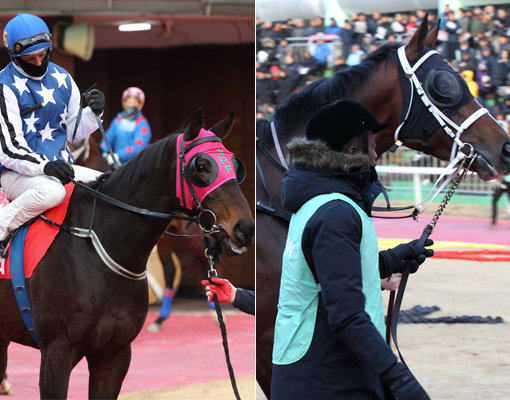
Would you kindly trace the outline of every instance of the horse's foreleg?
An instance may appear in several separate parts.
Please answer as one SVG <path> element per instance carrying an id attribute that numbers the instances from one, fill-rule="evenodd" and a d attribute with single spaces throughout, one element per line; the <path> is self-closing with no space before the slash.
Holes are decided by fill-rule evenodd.
<path id="1" fill-rule="evenodd" d="M 120 392 L 123 381 L 127 373 L 131 359 L 131 346 L 128 345 L 120 349 L 110 350 L 87 356 L 89 372 L 90 373 L 89 382 L 89 399 L 117 399 Z"/>
<path id="2" fill-rule="evenodd" d="M 10 342 L 0 339 L 0 395 L 8 395 L 12 394 L 12 389 L 9 383 L 6 378 L 7 356 L 7 349 Z"/>
<path id="3" fill-rule="evenodd" d="M 39 383 L 40 387 L 40 395 L 41 399 L 66 399 L 67 395 L 70 375 L 72 369 L 77 361 L 73 361 L 71 346 L 67 343 L 63 343 L 58 341 L 54 341 L 48 345 L 41 348 L 41 356 L 40 379 Z"/>

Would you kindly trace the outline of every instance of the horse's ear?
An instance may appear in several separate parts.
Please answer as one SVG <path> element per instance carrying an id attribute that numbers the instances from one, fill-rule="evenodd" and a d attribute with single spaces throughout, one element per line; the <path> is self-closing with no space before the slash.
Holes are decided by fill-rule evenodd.
<path id="1" fill-rule="evenodd" d="M 235 116 L 234 111 L 231 111 L 227 117 L 213 126 L 209 130 L 214 133 L 219 137 L 222 139 L 226 138 L 230 131 L 233 125 L 235 120 Z"/>
<path id="2" fill-rule="evenodd" d="M 203 111 L 201 107 L 195 112 L 195 113 L 192 118 L 192 120 L 190 124 L 186 129 L 184 133 L 183 139 L 186 141 L 190 141 L 195 139 L 199 134 L 201 129 L 203 126 L 204 122 Z"/>
<path id="3" fill-rule="evenodd" d="M 438 20 L 436 24 L 432 30 L 428 33 L 424 41 L 424 45 L 429 48 L 434 49 L 435 47 L 436 42 L 439 30 L 441 19 L 438 19 Z"/>
<path id="4" fill-rule="evenodd" d="M 428 12 L 423 19 L 420 25 L 416 30 L 405 49 L 406 51 L 406 55 L 409 60 L 414 60 L 420 58 L 424 48 L 424 42 L 427 36 L 428 30 Z"/>

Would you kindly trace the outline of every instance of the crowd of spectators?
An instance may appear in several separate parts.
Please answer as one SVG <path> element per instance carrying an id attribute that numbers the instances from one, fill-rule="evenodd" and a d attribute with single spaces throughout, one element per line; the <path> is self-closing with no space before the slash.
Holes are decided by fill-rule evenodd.
<path id="1" fill-rule="evenodd" d="M 405 42 L 414 32 L 426 15 L 426 10 L 418 10 L 414 13 L 400 13 L 384 15 L 376 11 L 369 15 L 361 13 L 353 14 L 339 25 L 334 18 L 326 21 L 318 16 L 309 20 L 293 19 L 277 22 L 257 21 L 257 58 L 256 75 L 257 113 L 258 117 L 270 118 L 275 106 L 311 82 L 362 62 L 366 55 L 389 42 Z M 453 10 L 447 5 L 439 12 L 440 24 L 436 49 L 467 81 L 472 92 L 507 129 L 510 118 L 510 17 L 504 7 L 496 7 L 491 5 Z M 429 30 L 438 22 L 437 10 L 429 10 L 428 18 Z"/>

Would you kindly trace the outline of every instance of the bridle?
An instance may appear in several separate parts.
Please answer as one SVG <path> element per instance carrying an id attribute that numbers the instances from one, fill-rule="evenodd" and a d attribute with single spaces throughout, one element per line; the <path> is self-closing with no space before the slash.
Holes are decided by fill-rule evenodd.
<path id="1" fill-rule="evenodd" d="M 193 191 L 194 198 L 196 203 L 189 212 L 193 215 L 182 215 L 182 211 L 167 213 L 152 211 L 125 203 L 100 192 L 100 187 L 107 180 L 108 175 L 103 175 L 98 178 L 99 184 L 97 190 L 73 179 L 70 180 L 77 186 L 78 186 L 94 197 L 91 220 L 88 228 L 68 227 L 57 223 L 48 218 L 43 213 L 39 218 L 49 224 L 68 231 L 72 234 L 78 237 L 91 239 L 93 246 L 100 257 L 107 267 L 117 274 L 125 278 L 132 280 L 141 280 L 145 279 L 147 275 L 147 270 L 140 273 L 134 273 L 121 266 L 109 256 L 93 228 L 94 224 L 97 199 L 104 201 L 114 206 L 140 215 L 162 219 L 170 221 L 175 220 L 183 220 L 198 224 L 200 231 L 200 235 L 178 235 L 165 231 L 164 233 L 171 236 L 182 237 L 207 237 L 219 232 L 221 228 L 217 224 L 217 218 L 213 211 L 205 208 Z M 184 169 L 184 179 L 189 182 L 191 181 L 187 164 L 180 160 L 179 167 Z M 189 151 L 190 145 L 197 146 L 205 141 L 196 144 L 200 139 L 194 141 L 184 149 Z M 211 137 L 208 141 L 221 141 L 220 139 Z M 190 190 L 194 189 L 190 182 Z"/>
<path id="2" fill-rule="evenodd" d="M 389 150 L 393 152 L 401 145 L 406 138 L 400 137 L 401 131 L 408 120 L 412 106 L 414 93 L 417 94 L 429 113 L 431 114 L 445 132 L 453 141 L 450 157 L 450 161 L 445 171 L 454 169 L 458 170 L 461 162 L 465 159 L 472 160 L 483 157 L 477 153 L 472 145 L 461 140 L 461 135 L 475 122 L 485 114 L 490 115 L 487 109 L 480 106 L 480 108 L 474 112 L 459 125 L 446 116 L 444 112 L 436 106 L 426 93 L 422 84 L 416 74 L 417 71 L 429 57 L 439 54 L 434 50 L 430 50 L 423 54 L 412 67 L 407 58 L 404 45 L 398 48 L 397 52 L 399 63 L 402 68 L 406 78 L 410 85 L 410 98 L 406 113 L 404 118 L 395 131 L 394 137 L 395 143 Z M 436 190 L 439 183 L 445 176 L 446 171 L 436 181 L 427 198 L 416 207 L 426 202 L 430 203 L 454 178 L 454 174 L 448 176 Z M 430 193 L 435 193 L 429 201 Z M 425 208 L 419 211 L 419 213 L 423 212 Z"/>

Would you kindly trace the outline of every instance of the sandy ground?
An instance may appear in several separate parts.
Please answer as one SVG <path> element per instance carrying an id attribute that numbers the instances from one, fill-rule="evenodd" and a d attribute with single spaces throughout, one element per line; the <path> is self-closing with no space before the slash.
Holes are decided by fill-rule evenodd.
<path id="1" fill-rule="evenodd" d="M 510 387 L 508 380 L 510 373 L 510 305 L 508 290 L 510 282 L 510 262 L 484 262 L 449 260 L 429 260 L 409 281 L 402 308 L 406 309 L 418 304 L 426 306 L 438 305 L 442 310 L 430 316 L 459 316 L 464 315 L 501 316 L 506 323 L 493 325 L 481 324 L 400 324 L 398 331 L 399 345 L 408 365 L 433 399 L 461 399 L 465 400 L 498 399 L 510 399 Z"/>
<path id="2" fill-rule="evenodd" d="M 155 391 L 145 391 L 121 395 L 118 400 L 159 400 L 178 399 L 193 400 L 216 399 L 231 399 L 235 398 L 231 385 L 229 380 L 221 380 L 212 382 L 197 384 L 171 389 Z M 236 380 L 240 396 L 244 400 L 255 399 L 254 383 L 255 385 L 254 377 L 243 377 Z"/>
<path id="3" fill-rule="evenodd" d="M 503 400 L 510 399 L 510 302 L 508 288 L 510 284 L 510 262 L 482 262 L 432 259 L 427 261 L 417 274 L 410 277 L 404 298 L 402 309 L 407 309 L 419 304 L 425 306 L 438 305 L 442 310 L 430 315 L 431 317 L 444 316 L 478 315 L 485 316 L 501 316 L 506 323 L 493 325 L 479 324 L 400 324 L 398 328 L 399 347 L 408 365 L 432 399 L 448 400 L 452 399 L 473 400 L 493 399 Z M 265 399 L 261 391 L 257 391 L 256 400 Z"/>

